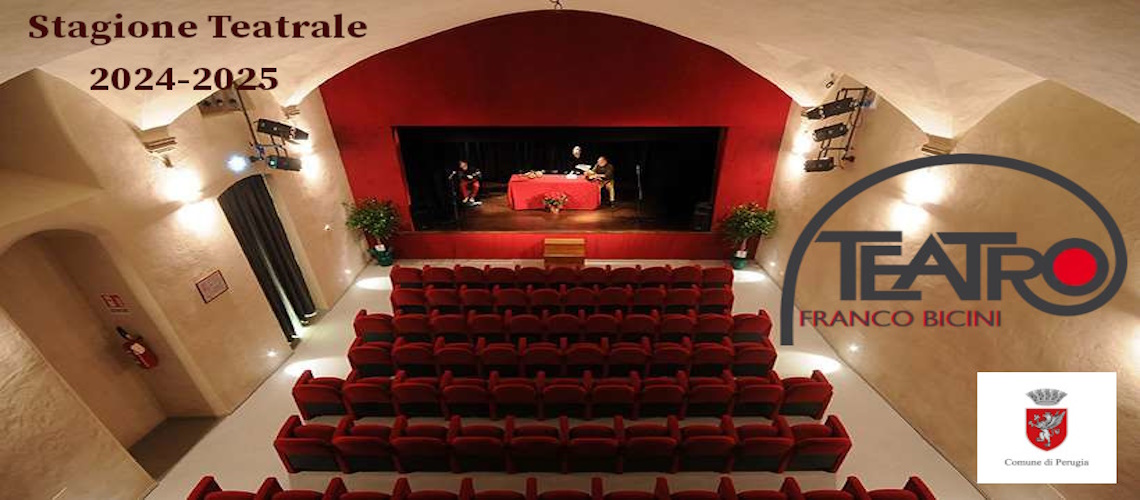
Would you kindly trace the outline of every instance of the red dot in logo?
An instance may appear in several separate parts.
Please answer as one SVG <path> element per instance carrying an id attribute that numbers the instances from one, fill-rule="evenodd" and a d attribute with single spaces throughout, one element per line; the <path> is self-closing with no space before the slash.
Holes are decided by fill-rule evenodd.
<path id="1" fill-rule="evenodd" d="M 1070 286 L 1080 286 L 1086 284 L 1094 278 L 1097 270 L 1097 264 L 1093 255 L 1086 250 L 1079 248 L 1069 248 L 1059 253 L 1052 263 L 1052 269 L 1054 274 L 1061 283 Z"/>

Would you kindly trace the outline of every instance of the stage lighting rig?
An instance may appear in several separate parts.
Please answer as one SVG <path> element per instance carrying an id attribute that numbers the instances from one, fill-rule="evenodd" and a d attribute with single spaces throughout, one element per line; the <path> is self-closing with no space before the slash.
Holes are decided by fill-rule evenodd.
<path id="1" fill-rule="evenodd" d="M 802 115 L 810 119 L 820 119 L 846 115 L 842 120 L 813 130 L 812 139 L 821 144 L 816 158 L 805 160 L 804 169 L 808 172 L 824 172 L 833 170 L 836 166 L 841 167 L 854 161 L 855 157 L 851 154 L 853 137 L 860 122 L 863 108 L 874 99 L 868 87 L 861 88 L 843 88 L 838 92 L 835 100 L 805 111 Z"/>
<path id="2" fill-rule="evenodd" d="M 294 142 L 308 139 L 309 135 L 308 133 L 291 125 L 263 118 L 257 120 L 257 131 L 261 133 L 276 137 L 279 137 L 286 141 Z"/>
<path id="3" fill-rule="evenodd" d="M 249 129 L 253 153 L 249 157 L 249 162 L 265 161 L 266 166 L 271 169 L 293 171 L 300 171 L 303 165 L 299 158 L 290 157 L 286 143 L 294 143 L 310 138 L 308 133 L 289 124 L 263 118 L 257 120 L 255 127 L 239 90 L 236 95 Z M 261 142 L 258 137 L 258 133 L 264 134 L 270 138 L 268 143 Z"/>
<path id="4" fill-rule="evenodd" d="M 859 108 L 862 103 L 854 98 L 850 97 L 846 97 L 811 108 L 803 112 L 803 116 L 809 119 L 817 120 L 852 112 Z"/>
<path id="5" fill-rule="evenodd" d="M 845 123 L 839 123 L 830 126 L 822 127 L 813 131 L 812 137 L 816 142 L 820 142 L 844 136 L 850 131 Z"/>

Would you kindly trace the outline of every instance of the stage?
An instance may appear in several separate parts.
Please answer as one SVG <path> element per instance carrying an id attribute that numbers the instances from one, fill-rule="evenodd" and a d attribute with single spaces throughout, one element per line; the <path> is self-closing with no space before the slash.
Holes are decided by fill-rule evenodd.
<path id="1" fill-rule="evenodd" d="M 637 201 L 618 201 L 614 208 L 605 203 L 595 210 L 562 210 L 558 215 L 542 210 L 512 210 L 508 203 L 505 185 L 497 183 L 485 183 L 478 199 L 484 203 L 476 207 L 458 206 L 459 214 L 458 223 L 432 228 L 436 230 L 483 231 L 566 232 L 625 231 L 691 231 L 691 221 L 644 217 L 638 218 Z"/>

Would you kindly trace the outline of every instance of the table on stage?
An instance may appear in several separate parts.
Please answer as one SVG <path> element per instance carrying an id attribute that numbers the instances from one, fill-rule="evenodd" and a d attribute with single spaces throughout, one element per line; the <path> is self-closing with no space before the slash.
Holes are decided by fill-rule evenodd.
<path id="1" fill-rule="evenodd" d="M 568 201 L 563 209 L 592 210 L 599 208 L 601 199 L 599 185 L 580 176 L 571 180 L 564 175 L 551 174 L 532 179 L 520 174 L 514 174 L 510 179 L 508 185 L 508 204 L 513 210 L 544 209 L 544 196 L 549 193 L 560 192 L 565 193 L 568 197 Z"/>

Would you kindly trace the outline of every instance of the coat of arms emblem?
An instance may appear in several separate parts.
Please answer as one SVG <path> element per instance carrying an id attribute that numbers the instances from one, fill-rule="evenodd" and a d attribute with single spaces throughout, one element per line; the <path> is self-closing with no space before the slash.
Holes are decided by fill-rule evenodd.
<path id="1" fill-rule="evenodd" d="M 1066 408 L 1027 408 L 1026 413 L 1028 422 L 1026 429 L 1028 439 L 1032 444 L 1040 449 L 1047 451 L 1054 449 L 1064 441 L 1067 435 Z M 1062 391 L 1054 389 L 1037 389 L 1027 393 L 1037 406 L 1054 407 L 1068 394 Z"/>

